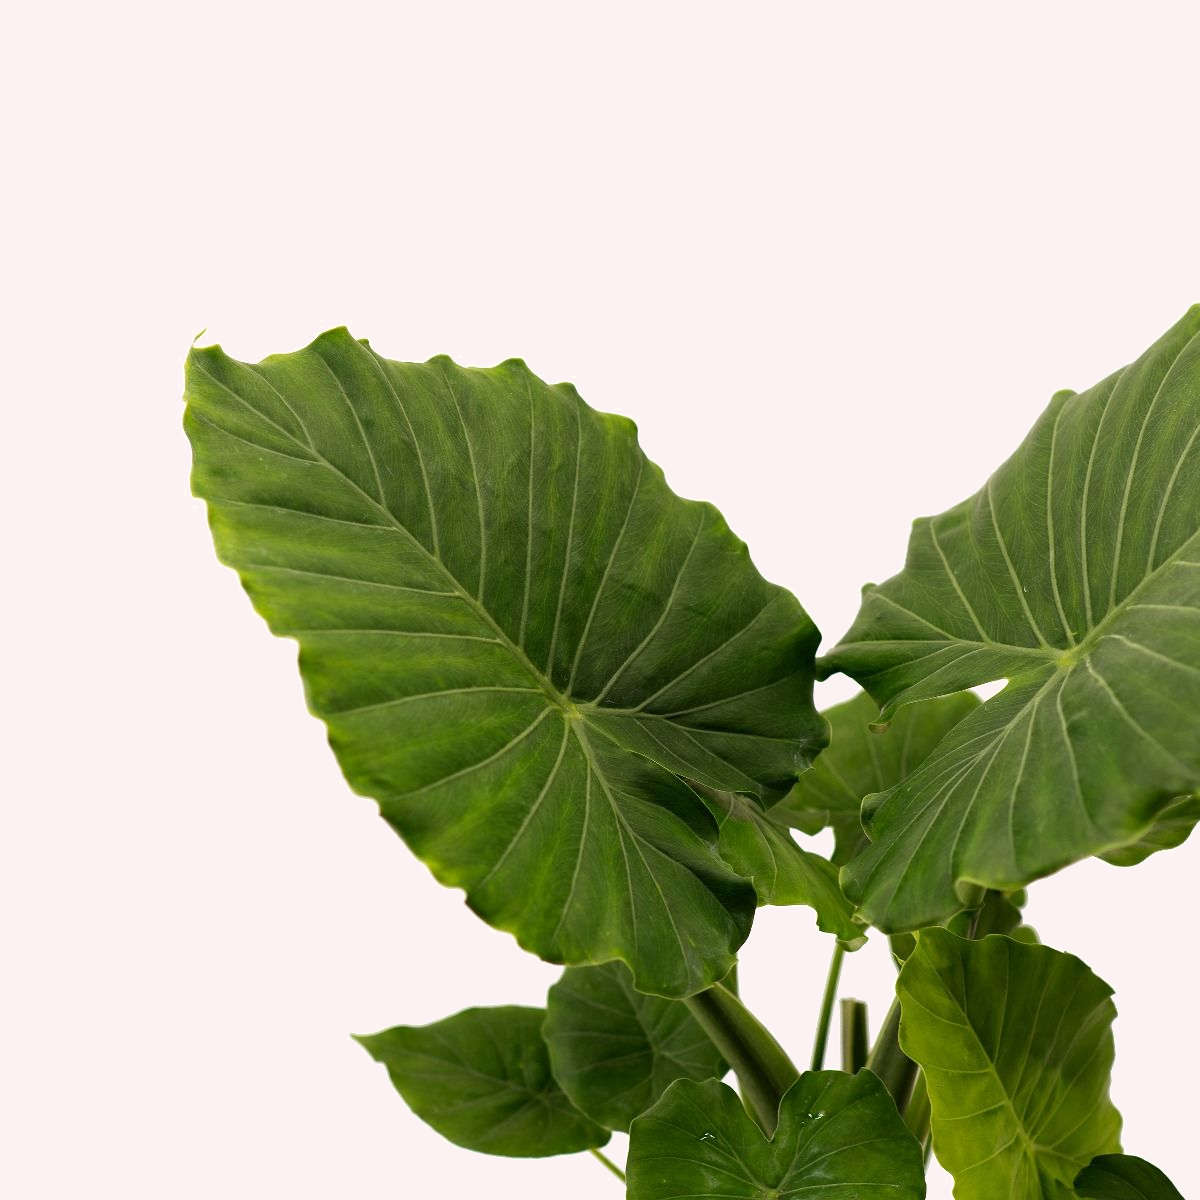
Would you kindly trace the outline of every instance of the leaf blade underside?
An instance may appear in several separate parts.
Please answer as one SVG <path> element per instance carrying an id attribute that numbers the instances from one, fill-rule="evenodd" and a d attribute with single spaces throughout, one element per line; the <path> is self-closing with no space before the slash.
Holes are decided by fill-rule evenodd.
<path id="1" fill-rule="evenodd" d="M 869 816 L 870 845 L 847 866 L 842 882 L 873 923 L 892 933 L 934 923 L 952 913 L 964 885 L 1012 890 L 1086 856 L 1112 851 L 1146 835 L 1163 807 L 1200 786 L 1200 745 L 1193 715 L 1200 710 L 1200 307 L 1196 307 L 1137 361 L 1084 393 L 1059 392 L 1019 449 L 975 496 L 939 516 L 916 521 L 904 570 L 883 585 L 866 587 L 856 623 L 819 668 L 851 674 L 881 703 L 885 720 L 901 705 L 1003 678 L 1009 684 L 953 729 L 917 772 L 878 798 Z"/>
<path id="2" fill-rule="evenodd" d="M 588 409 L 568 385 L 547 386 L 515 360 L 488 370 L 465 370 L 442 358 L 423 365 L 392 363 L 339 329 L 295 353 L 244 365 L 215 348 L 192 351 L 188 368 L 185 424 L 194 449 L 193 490 L 207 501 L 215 543 L 275 633 L 297 638 L 309 707 L 328 725 L 330 742 L 351 787 L 378 800 L 383 815 L 443 883 L 464 888 L 472 910 L 546 960 L 569 963 L 625 960 L 644 991 L 688 995 L 726 975 L 753 919 L 754 893 L 719 859 L 711 818 L 679 776 L 767 799 L 785 788 L 825 739 L 810 698 L 816 629 L 791 594 L 764 581 L 714 508 L 676 497 L 638 448 L 632 422 Z"/>

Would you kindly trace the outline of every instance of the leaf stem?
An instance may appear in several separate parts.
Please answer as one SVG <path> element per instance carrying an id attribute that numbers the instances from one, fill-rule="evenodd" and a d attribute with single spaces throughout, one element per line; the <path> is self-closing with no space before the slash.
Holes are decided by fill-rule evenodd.
<path id="1" fill-rule="evenodd" d="M 904 1113 L 913 1091 L 918 1070 L 917 1066 L 900 1048 L 898 1039 L 901 1014 L 900 1004 L 897 1000 L 892 1003 L 878 1036 L 867 1060 L 866 1067 L 878 1076 L 893 1098 L 900 1113 Z"/>
<path id="2" fill-rule="evenodd" d="M 773 1134 L 777 1123 L 779 1103 L 787 1089 L 799 1078 L 799 1072 L 773 1036 L 745 1007 L 736 995 L 720 983 L 684 1001 L 692 1015 L 737 1075 L 746 1105 L 767 1134 Z"/>
<path id="3" fill-rule="evenodd" d="M 616 1164 L 599 1150 L 592 1147 L 588 1152 L 607 1169 L 624 1182 L 626 1178 L 625 1172 L 619 1168 Z"/>
<path id="4" fill-rule="evenodd" d="M 931 1151 L 931 1108 L 926 1079 L 923 1071 L 919 1071 L 903 1118 L 907 1127 L 920 1144 L 925 1164 L 928 1165 Z"/>
<path id="5" fill-rule="evenodd" d="M 842 1069 L 849 1073 L 857 1073 L 866 1065 L 870 1049 L 868 1010 L 866 1002 L 848 998 L 841 1000 Z"/>
<path id="6" fill-rule="evenodd" d="M 839 941 L 835 948 L 828 972 L 813 1049 L 811 1069 L 815 1071 L 822 1069 L 827 1045 L 833 1008 L 845 953 L 843 945 Z"/>

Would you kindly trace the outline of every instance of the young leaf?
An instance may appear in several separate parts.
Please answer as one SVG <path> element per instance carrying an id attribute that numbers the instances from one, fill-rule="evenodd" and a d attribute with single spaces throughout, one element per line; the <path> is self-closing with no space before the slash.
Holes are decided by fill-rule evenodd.
<path id="1" fill-rule="evenodd" d="M 1057 1184 L 1069 1188 L 1078 1172 L 1097 1155 L 1119 1151 L 1120 1117 L 1107 1096 L 1113 1055 L 1111 990 L 1077 958 L 1040 945 L 1022 944 L 998 934 L 971 942 L 937 927 L 919 933 L 916 948 L 901 970 L 897 988 L 902 1010 L 900 1046 L 924 1070 L 932 1111 L 933 1147 L 941 1163 L 955 1178 L 955 1200 L 1039 1200 Z"/>
<path id="2" fill-rule="evenodd" d="M 507 1006 L 471 1009 L 424 1027 L 399 1027 L 356 1039 L 386 1068 L 393 1083 L 414 1113 L 448 1140 L 467 1149 L 511 1157 L 545 1157 L 599 1147 L 609 1140 L 609 1133 L 576 1110 L 554 1080 L 540 1029 L 545 1015 L 542 1009 Z"/>
<path id="3" fill-rule="evenodd" d="M 1200 305 L 1132 365 L 1083 393 L 1059 392 L 1020 448 L 975 496 L 939 516 L 916 521 L 904 571 L 881 586 L 865 588 L 860 615 L 842 642 L 822 663 L 822 672 L 843 671 L 857 678 L 882 705 L 886 721 L 904 704 L 1005 677 L 1009 685 L 958 724 L 910 778 L 886 791 L 864 812 L 872 844 L 847 866 L 842 882 L 872 923 L 893 932 L 938 922 L 959 907 L 956 887 L 969 883 L 1009 890 L 1091 854 L 1102 853 L 1144 836 L 1166 805 L 1200 786 L 1200 741 L 1195 734 L 1195 713 L 1200 710 Z"/>
<path id="4" fill-rule="evenodd" d="M 657 1104 L 632 1124 L 627 1169 L 629 1200 L 679 1200 L 689 1197 L 721 1196 L 727 1200 L 766 1200 L 798 1196 L 842 1196 L 856 1200 L 920 1200 L 926 1195 L 922 1154 L 879 1080 L 870 1071 L 851 1076 L 835 1071 L 806 1072 L 782 1098 L 776 1131 L 769 1140 L 747 1113 L 734 1091 L 717 1081 L 673 1083 Z"/>
<path id="5" fill-rule="evenodd" d="M 866 942 L 865 929 L 854 920 L 854 909 L 840 887 L 837 868 L 828 860 L 796 844 L 787 824 L 777 818 L 775 809 L 765 812 L 753 801 L 738 794 L 706 790 L 704 796 L 719 825 L 719 850 L 723 858 L 740 875 L 753 881 L 760 905 L 804 905 L 815 909 L 818 928 L 837 937 L 850 951 L 858 948 Z"/>
<path id="6" fill-rule="evenodd" d="M 1081 1172 L 1075 1182 L 1075 1193 L 1082 1200 L 1183 1200 L 1182 1196 L 1167 1177 L 1158 1168 L 1138 1157 L 1126 1155 L 1105 1155 L 1097 1158 Z"/>
<path id="7" fill-rule="evenodd" d="M 618 962 L 597 966 L 568 968 L 549 991 L 543 1035 L 548 1047 L 554 1076 L 572 1102 L 594 1121 L 610 1129 L 627 1131 L 632 1120 L 657 1100 L 669 1084 L 679 1077 L 700 1080 L 723 1075 L 727 1068 L 718 1051 L 682 1001 L 650 996 L 635 991 L 629 971 Z"/>
<path id="8" fill-rule="evenodd" d="M 1131 866 L 1139 864 L 1152 854 L 1182 845 L 1191 834 L 1200 816 L 1200 794 L 1179 797 L 1162 810 L 1149 830 L 1137 840 L 1102 854 L 1104 861 L 1117 866 Z"/>
<path id="9" fill-rule="evenodd" d="M 621 959 L 632 967 L 640 989 L 675 996 L 691 993 L 726 975 L 752 918 L 754 895 L 718 858 L 711 818 L 677 776 L 766 798 L 787 787 L 824 742 L 824 727 L 810 703 L 816 628 L 790 593 L 764 582 L 714 507 L 677 498 L 638 447 L 632 422 L 588 409 L 569 385 L 548 386 L 515 360 L 487 370 L 465 370 L 442 358 L 423 365 L 392 363 L 338 329 L 301 351 L 246 366 L 215 349 L 193 350 L 188 363 L 186 426 L 194 447 L 193 489 L 207 500 L 218 554 L 238 571 L 256 607 L 276 633 L 297 638 L 309 705 L 328 725 L 331 744 L 352 787 L 379 800 L 383 815 L 444 883 L 465 888 L 474 911 L 547 960 L 574 963 Z"/>
<path id="10" fill-rule="evenodd" d="M 844 865 L 865 840 L 860 815 L 865 796 L 885 791 L 904 779 L 921 763 L 954 725 L 979 706 L 978 698 L 970 692 L 961 692 L 902 709 L 886 729 L 871 728 L 879 719 L 879 707 L 866 692 L 822 712 L 830 728 L 830 743 L 810 769 L 803 773 L 787 796 L 770 810 L 772 817 L 810 834 L 829 826 L 835 831 L 834 863 Z"/>

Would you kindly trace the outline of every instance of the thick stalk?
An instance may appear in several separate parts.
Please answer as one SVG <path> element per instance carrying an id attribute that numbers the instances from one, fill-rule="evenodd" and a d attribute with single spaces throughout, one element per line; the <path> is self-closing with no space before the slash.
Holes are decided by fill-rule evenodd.
<path id="1" fill-rule="evenodd" d="M 866 1063 L 866 1067 L 878 1076 L 893 1098 L 901 1114 L 905 1113 L 907 1105 L 912 1094 L 918 1069 L 916 1064 L 904 1054 L 899 1045 L 898 1038 L 901 1012 L 898 1000 L 893 1002 Z"/>
<path id="2" fill-rule="evenodd" d="M 766 1133 L 773 1134 L 777 1122 L 779 1103 L 783 1095 L 799 1076 L 797 1069 L 767 1029 L 748 1011 L 735 994 L 721 984 L 685 1000 L 690 1012 L 737 1075 L 745 1103 Z"/>
<path id="3" fill-rule="evenodd" d="M 842 1069 L 849 1073 L 858 1073 L 866 1064 L 870 1048 L 867 1004 L 859 1000 L 847 998 L 841 1001 L 841 1027 Z"/>
<path id="4" fill-rule="evenodd" d="M 919 1072 L 913 1087 L 910 1099 L 903 1116 L 906 1125 L 921 1146 L 924 1162 L 928 1164 L 931 1151 L 930 1125 L 931 1119 L 931 1108 L 924 1072 Z"/>
<path id="5" fill-rule="evenodd" d="M 824 1062 L 834 1003 L 836 996 L 845 950 L 839 942 L 835 948 L 829 969 L 821 1006 L 817 1030 L 814 1042 L 811 1069 L 815 1071 L 822 1069 Z"/>

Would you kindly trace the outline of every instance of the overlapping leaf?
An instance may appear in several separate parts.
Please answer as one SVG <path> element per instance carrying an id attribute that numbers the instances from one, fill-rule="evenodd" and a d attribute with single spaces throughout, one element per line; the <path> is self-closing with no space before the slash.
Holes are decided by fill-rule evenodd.
<path id="1" fill-rule="evenodd" d="M 867 1071 L 854 1076 L 835 1071 L 807 1072 L 783 1095 L 775 1134 L 768 1140 L 731 1089 L 717 1082 L 676 1081 L 653 1108 L 632 1126 L 627 1172 L 629 1200 L 687 1200 L 699 1197 L 721 1197 L 727 1200 L 790 1200 L 794 1197 L 852 1197 L 856 1200 L 920 1200 L 926 1195 L 922 1154 L 877 1076 Z"/>
<path id="2" fill-rule="evenodd" d="M 644 990 L 675 996 L 694 992 L 726 974 L 751 920 L 755 896 L 715 854 L 713 820 L 678 777 L 763 798 L 787 788 L 825 738 L 810 698 L 816 630 L 792 595 L 763 581 L 715 508 L 676 497 L 639 449 L 631 422 L 589 409 L 568 385 L 547 386 L 515 360 L 489 370 L 465 370 L 442 358 L 421 366 L 391 362 L 339 329 L 301 351 L 249 366 L 212 349 L 194 351 L 189 360 L 186 425 L 195 450 L 194 490 L 208 501 L 215 543 L 275 632 L 297 638 L 309 704 L 328 723 L 331 743 L 352 786 L 378 800 L 384 815 L 444 883 L 463 887 L 474 910 L 548 960 L 571 963 L 624 959 Z"/>
<path id="3" fill-rule="evenodd" d="M 704 797 L 719 826 L 719 851 L 738 874 L 753 881 L 760 905 L 804 905 L 815 909 L 818 928 L 837 937 L 849 950 L 857 949 L 866 941 L 864 927 L 854 919 L 854 908 L 841 889 L 837 867 L 832 862 L 796 844 L 787 823 L 777 815 L 777 807 L 766 812 L 752 800 L 737 794 L 704 789 Z"/>
<path id="4" fill-rule="evenodd" d="M 507 1006 L 471 1009 L 425 1027 L 399 1027 L 358 1039 L 373 1057 L 387 1068 L 390 1078 L 414 1113 L 447 1139 L 468 1149 L 502 1156 L 543 1157 L 600 1147 L 610 1134 L 578 1111 L 555 1082 L 541 1031 L 545 1013 L 541 1009 Z"/>
<path id="5" fill-rule="evenodd" d="M 1080 1174 L 1075 1183 L 1075 1193 L 1082 1200 L 1183 1200 L 1182 1196 L 1163 1172 L 1143 1159 L 1127 1155 L 1105 1155 L 1097 1158 Z"/>
<path id="6" fill-rule="evenodd" d="M 568 968 L 549 992 L 543 1035 L 548 1047 L 555 1078 L 576 1107 L 606 1128 L 627 1131 L 632 1120 L 656 1101 L 670 1083 L 679 1078 L 698 1080 L 724 1075 L 727 1066 L 684 1002 L 646 995 L 635 990 L 628 970 L 618 962 L 599 966 Z"/>
<path id="7" fill-rule="evenodd" d="M 938 927 L 923 930 L 897 981 L 902 1011 L 900 1046 L 923 1069 L 932 1109 L 933 1146 L 941 1164 L 955 1177 L 955 1200 L 1043 1200 L 1069 1190 L 1078 1172 L 1096 1156 L 1119 1151 L 1120 1117 L 1107 1096 L 1113 1055 L 1111 990 L 1077 958 L 1042 946 L 1023 944 L 998 935 L 971 942 Z"/>
<path id="8" fill-rule="evenodd" d="M 904 571 L 879 587 L 866 587 L 858 620 L 822 666 L 852 674 L 882 705 L 886 720 L 902 705 L 1004 677 L 1009 685 L 956 726 L 914 774 L 880 796 L 865 813 L 872 844 L 848 865 L 842 882 L 872 922 L 892 932 L 937 922 L 959 907 L 955 890 L 966 882 L 1009 890 L 1088 855 L 1109 851 L 1144 836 L 1166 804 L 1200 787 L 1200 741 L 1195 732 L 1200 706 L 1200 310 L 1198 306 L 1137 361 L 1084 393 L 1059 392 L 1026 440 L 977 495 L 939 516 L 916 521 Z"/>
<path id="9" fill-rule="evenodd" d="M 834 830 L 836 841 L 833 861 L 842 866 L 857 850 L 865 839 L 861 822 L 862 802 L 869 794 L 883 792 L 901 782 L 920 765 L 947 732 L 980 704 L 977 698 L 968 691 L 903 708 L 886 729 L 878 729 L 879 707 L 866 692 L 822 712 L 830 728 L 830 743 L 810 769 L 803 773 L 787 796 L 770 810 L 772 817 L 812 834 L 828 826 Z"/>

